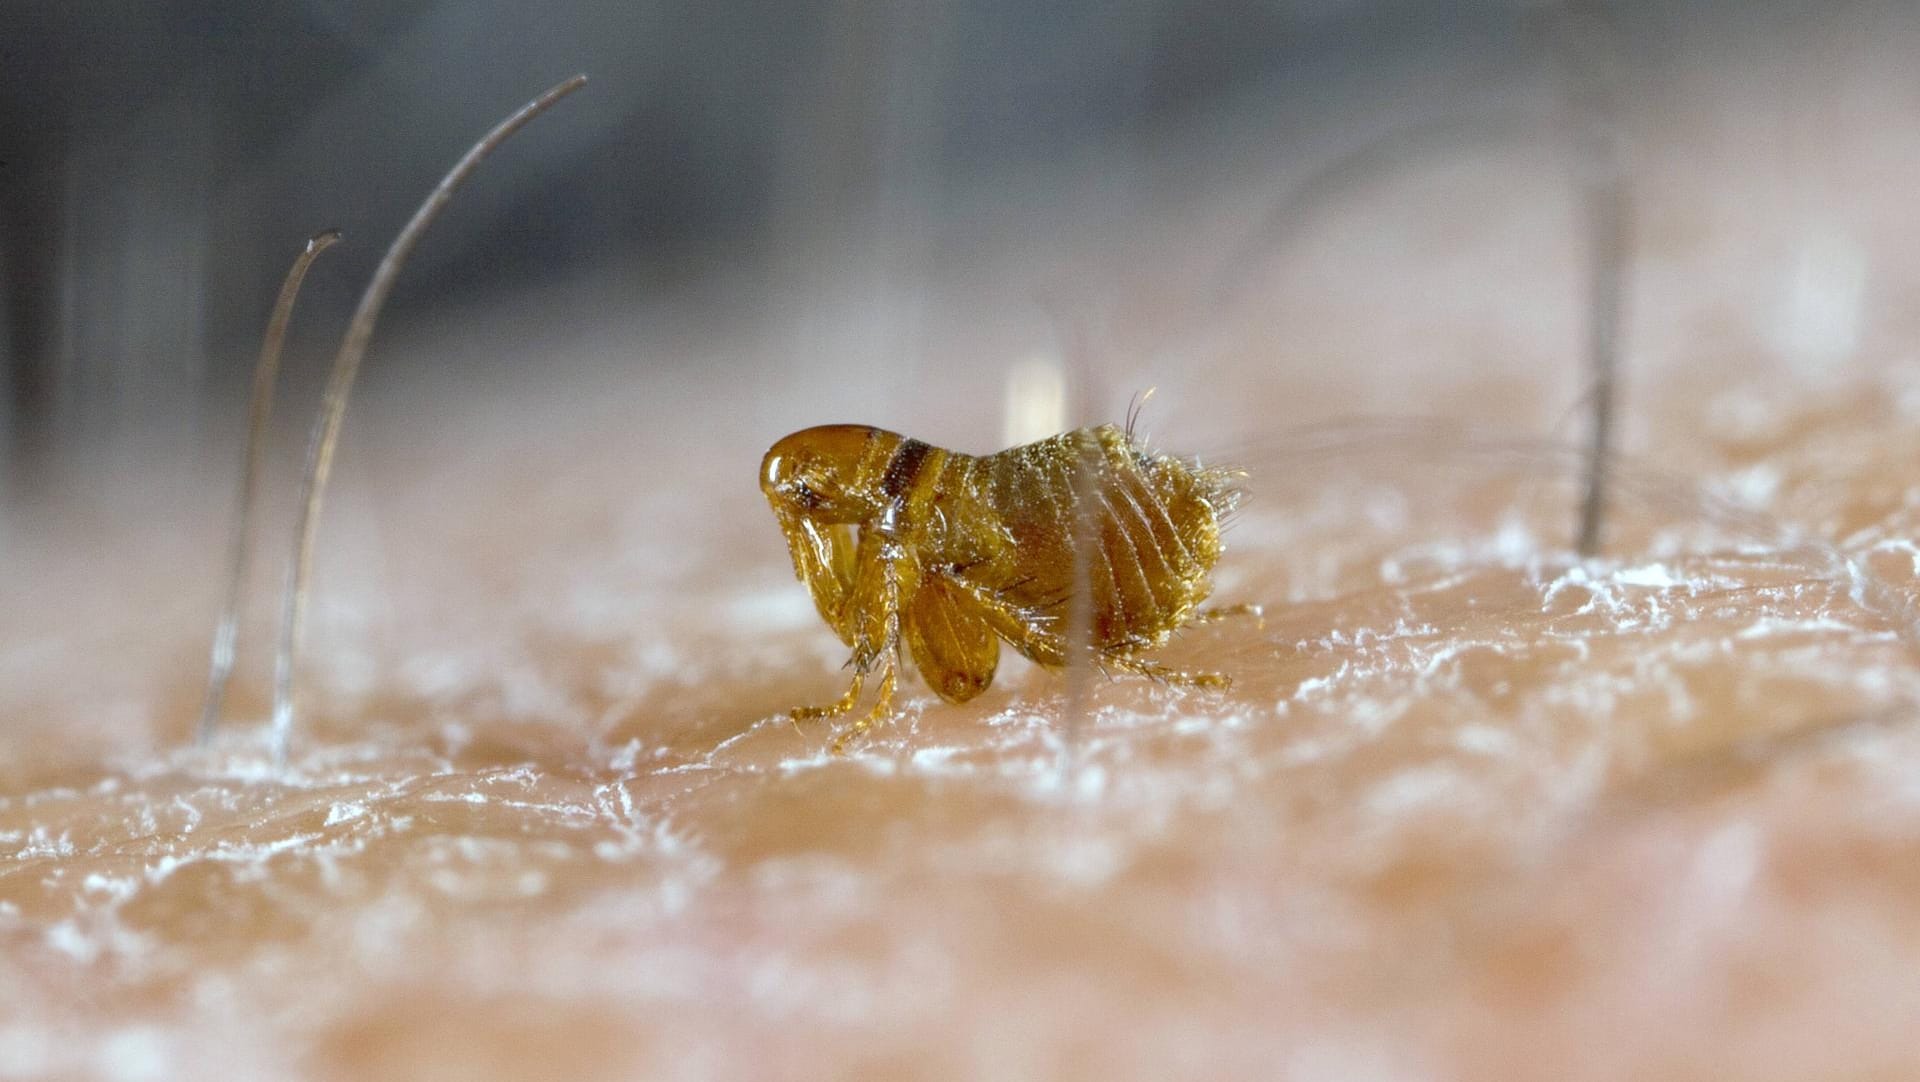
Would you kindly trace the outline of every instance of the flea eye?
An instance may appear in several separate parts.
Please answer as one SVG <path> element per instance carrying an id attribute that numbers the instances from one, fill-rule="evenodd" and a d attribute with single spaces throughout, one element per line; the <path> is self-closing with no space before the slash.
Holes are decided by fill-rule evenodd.
<path id="1" fill-rule="evenodd" d="M 791 497 L 794 502 L 805 509 L 812 509 L 818 507 L 822 501 L 820 495 L 813 490 L 804 480 L 796 480 L 791 489 Z"/>

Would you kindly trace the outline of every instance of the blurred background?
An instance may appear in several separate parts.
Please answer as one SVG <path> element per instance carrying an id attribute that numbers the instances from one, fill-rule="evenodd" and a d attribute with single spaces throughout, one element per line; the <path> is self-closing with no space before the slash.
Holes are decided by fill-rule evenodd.
<path id="1" fill-rule="evenodd" d="M 486 168 L 403 276 L 390 319 L 419 320 L 598 275 L 610 303 L 667 309 L 675 299 L 724 300 L 737 315 L 761 313 L 820 277 L 826 251 L 848 290 L 900 289 L 974 252 L 991 224 L 1034 218 L 1081 231 L 1106 228 L 1270 156 L 1310 166 L 1399 124 L 1464 119 L 1551 144 L 1566 73 L 1553 57 L 1557 21 L 1580 20 L 1593 57 L 1632 54 L 1636 93 L 1681 77 L 1694 56 L 1783 43 L 1803 4 L 1633 3 L 1574 13 L 1535 4 L 1263 0 L 1142 0 L 1047 3 L 969 0 L 938 4 L 585 2 L 540 5 L 422 0 L 157 0 L 143 4 L 10 0 L 0 14 L 0 412 L 8 476 L 20 483 L 49 458 L 130 438 L 230 436 L 259 328 L 285 265 L 309 232 L 337 225 L 350 241 L 316 271 L 296 327 L 296 352 L 324 350 L 388 239 L 463 147 L 521 100 L 577 69 L 596 83 Z M 911 369 L 912 348 L 888 346 Z"/>
<path id="2" fill-rule="evenodd" d="M 1513 279 L 1554 276 L 1553 304 L 1515 316 L 1506 280 L 1482 278 L 1469 303 L 1500 325 L 1545 321 L 1574 394 L 1584 315 L 1582 184 L 1615 167 L 1641 188 L 1635 259 L 1643 265 L 1705 230 L 1754 240 L 1715 267 L 1780 354 L 1822 359 L 1857 342 L 1869 272 L 1863 236 L 1877 227 L 1849 201 L 1848 184 L 1891 179 L 1914 158 L 1914 136 L 1884 123 L 1920 96 L 1909 59 L 1920 15 L 1904 0 L 1819 5 L 1702 0 L 1584 4 L 1346 0 L 1162 0 L 866 4 L 228 0 L 93 3 L 11 0 L 0 18 L 0 460 L 16 493 L 63 458 L 226 446 L 236 437 L 247 368 L 280 274 L 308 233 L 337 225 L 349 242 L 320 263 L 296 321 L 289 378 L 309 386 L 375 260 L 424 192 L 472 139 L 521 101 L 577 69 L 596 82 L 487 165 L 402 275 L 387 326 L 445 327 L 518 298 L 563 320 L 645 313 L 650 325 L 774 336 L 789 354 L 825 353 L 884 394 L 910 395 L 932 354 L 926 297 L 973 272 L 1002 276 L 999 290 L 967 295 L 1022 330 L 979 363 L 995 382 L 1041 343 L 1094 335 L 1114 308 L 1162 321 L 1124 348 L 1132 356 L 1196 356 L 1204 322 L 1275 288 L 1274 254 L 1317 230 L 1325 256 L 1360 193 L 1368 222 L 1430 208 L 1408 176 L 1473 192 L 1444 203 L 1443 234 L 1464 249 L 1492 230 L 1518 229 L 1534 248 Z M 1447 283 L 1445 258 L 1367 241 L 1368 322 L 1388 321 Z M 640 375 L 686 362 L 639 348 L 603 361 Z M 432 360 L 392 356 L 369 365 L 370 392 Z M 1715 187 L 1759 164 L 1774 183 L 1760 194 Z M 1010 241 L 1031 250 L 1018 281 L 1005 281 Z M 1118 400 L 1165 375 L 1118 378 Z"/>
<path id="3" fill-rule="evenodd" d="M 228 430 L 265 311 L 285 264 L 308 232 L 338 225 L 350 240 L 313 278 L 296 333 L 317 344 L 338 328 L 385 243 L 463 146 L 521 100 L 576 69 L 592 73 L 594 87 L 492 164 L 408 270 L 391 312 L 396 323 L 590 275 L 619 276 L 633 305 L 716 292 L 765 302 L 825 244 L 852 238 L 876 277 L 914 273 L 915 263 L 936 259 L 942 213 L 1009 177 L 1181 123 L 1245 94 L 1273 94 L 1276 81 L 1308 59 L 1331 76 L 1376 63 L 1356 53 L 1340 60 L 1315 40 L 1382 56 L 1415 43 L 1408 10 L 1380 19 L 1331 3 L 826 4 L 589 2 L 558 5 L 317 0 L 264 4 L 203 0 L 108 4 L 22 1 L 0 14 L 0 193 L 7 461 L 12 469 L 141 429 Z M 1490 8 L 1473 21 L 1511 22 L 1511 14 Z"/>

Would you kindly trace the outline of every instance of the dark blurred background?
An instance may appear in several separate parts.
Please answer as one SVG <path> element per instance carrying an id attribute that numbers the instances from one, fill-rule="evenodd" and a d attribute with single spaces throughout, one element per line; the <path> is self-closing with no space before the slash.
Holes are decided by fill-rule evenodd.
<path id="1" fill-rule="evenodd" d="M 524 99 L 577 69 L 595 77 L 589 92 L 530 130 L 465 192 L 400 281 L 390 321 L 614 265 L 660 297 L 797 259 L 820 239 L 902 223 L 997 171 L 1029 169 L 1210 115 L 1236 99 L 1282 91 L 1293 126 L 1342 111 L 1341 100 L 1389 69 L 1478 62 L 1492 85 L 1530 66 L 1512 5 L 1365 4 L 1338 0 L 1135 0 L 1036 4 L 1018 0 L 935 3 L 593 2 L 542 4 L 422 0 L 155 0 L 148 2 L 9 0 L 0 14 L 0 357 L 4 357 L 6 454 L 14 467 L 137 427 L 194 427 L 237 401 L 265 312 L 286 263 L 312 230 L 337 225 L 349 239 L 312 278 L 296 341 L 337 328 L 380 252 L 428 187 L 474 137 Z"/>
<path id="2" fill-rule="evenodd" d="M 335 334 L 380 252 L 423 194 L 472 139 L 530 95 L 577 70 L 595 83 L 496 157 L 432 234 L 398 285 L 389 322 L 417 320 L 518 290 L 605 273 L 651 301 L 727 288 L 749 304 L 808 274 L 821 246 L 891 252 L 923 222 L 959 218 L 921 237 L 916 260 L 937 260 L 972 205 L 1029 198 L 1055 165 L 1103 154 L 1123 214 L 1130 185 L 1164 188 L 1204 176 L 1209 161 L 1167 162 L 1168 139 L 1232 123 L 1235 139 L 1312 162 L 1400 125 L 1531 114 L 1530 137 L 1551 140 L 1586 60 L 1611 94 L 1659 103 L 1692 66 L 1831 43 L 1842 66 L 1854 41 L 1913 24 L 1913 2 L 1833 5 L 1694 2 L 1572 5 L 1369 0 L 953 0 L 945 3 L 593 2 L 515 4 L 482 0 L 7 0 L 0 8 L 0 418 L 8 477 L 29 476 L 40 461 L 137 431 L 230 432 L 261 323 L 286 263 L 311 231 L 337 225 L 349 239 L 312 278 L 294 339 L 314 351 Z M 1565 32 L 1581 43 L 1570 68 L 1552 42 Z M 877 275 L 916 265 L 876 260 Z"/>

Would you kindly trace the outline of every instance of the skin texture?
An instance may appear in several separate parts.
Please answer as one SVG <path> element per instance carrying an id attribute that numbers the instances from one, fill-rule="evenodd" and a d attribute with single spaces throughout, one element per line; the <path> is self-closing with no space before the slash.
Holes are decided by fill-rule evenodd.
<path id="1" fill-rule="evenodd" d="M 1247 278 L 1248 307 L 1227 310 L 1188 291 L 1273 198 L 1292 146 L 1243 131 L 1233 143 L 1267 153 L 1227 198 L 1190 182 L 1217 154 L 1179 155 L 1141 214 L 1074 215 L 1083 198 L 1005 229 L 1017 249 L 982 267 L 930 244 L 925 282 L 889 262 L 852 288 L 822 272 L 868 273 L 872 241 L 801 263 L 811 291 L 776 316 L 725 303 L 683 323 L 600 291 L 396 333 L 349 424 L 318 559 L 304 721 L 286 774 L 267 755 L 272 583 L 256 582 L 229 711 L 214 747 L 192 747 L 238 451 L 102 462 L 0 527 L 0 1078 L 391 1079 L 907 1079 L 1839 1082 L 1920 1079 L 1920 620 L 1920 220 L 1911 33 L 1883 26 L 1881 59 L 1792 37 L 1763 54 L 1674 40 L 1633 135 L 1640 224 L 1621 449 L 1601 559 L 1576 555 L 1579 460 L 1470 449 L 1390 426 L 1316 450 L 1286 432 L 1357 415 L 1434 417 L 1509 441 L 1578 440 L 1581 247 L 1570 238 L 1565 168 L 1542 152 L 1466 152 L 1341 192 Z M 1064 277 L 1105 303 L 1092 359 L 1108 416 L 1151 383 L 1161 438 L 1249 470 L 1212 598 L 1266 602 L 1267 618 L 1183 630 L 1154 657 L 1235 677 L 1220 693 L 1090 678 L 1079 710 L 1060 678 L 1004 650 L 991 688 L 960 706 L 908 685 L 895 717 L 837 758 L 783 710 L 840 694 L 848 648 L 824 629 L 750 473 L 773 438 L 831 416 L 871 417 L 945 447 L 1001 447 L 1004 374 L 1054 338 L 1031 295 Z M 1825 325 L 1854 309 L 1858 343 L 1838 355 L 1785 352 L 1784 317 Z M 1184 314 L 1217 332 L 1179 363 L 1146 363 Z M 283 459 L 262 532 L 286 532 L 296 467 Z M 1836 261 L 1864 290 L 1798 292 Z M 1111 167 L 1076 192 L 1113 192 Z"/>
<path id="2" fill-rule="evenodd" d="M 873 672 L 880 671 L 880 694 L 869 713 L 835 737 L 836 751 L 890 711 L 905 645 L 929 687 L 948 703 L 967 703 L 993 683 L 1001 639 L 1044 668 L 1061 669 L 1070 661 L 1076 584 L 1085 581 L 1092 627 L 1089 644 L 1096 665 L 1186 686 L 1226 687 L 1224 674 L 1174 670 L 1141 657 L 1197 618 L 1221 549 L 1221 521 L 1238 502 L 1230 471 L 1204 468 L 1140 449 L 1127 432 L 1113 425 L 1077 430 L 983 457 L 951 452 L 868 425 L 827 425 L 799 431 L 774 444 L 762 462 L 761 483 L 792 554 L 796 575 L 807 586 L 823 619 L 852 651 L 853 678 L 845 694 L 829 707 L 794 710 L 795 719 L 838 716 L 852 711 Z M 1084 537 L 1086 560 L 1075 555 Z"/>

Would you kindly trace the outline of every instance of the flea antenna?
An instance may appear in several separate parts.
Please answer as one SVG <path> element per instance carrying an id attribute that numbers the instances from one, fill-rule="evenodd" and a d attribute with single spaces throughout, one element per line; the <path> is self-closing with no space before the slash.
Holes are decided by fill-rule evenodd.
<path id="1" fill-rule="evenodd" d="M 285 763 L 295 715 L 294 680 L 310 580 L 312 556 L 321 506 L 349 395 L 379 314 L 400 268 L 460 185 L 489 154 L 524 125 L 585 84 L 586 75 L 575 75 L 527 103 L 474 144 L 432 191 L 388 249 L 363 294 L 334 361 L 308 447 L 294 554 L 287 567 L 282 621 L 276 660 L 271 742 L 276 763 Z"/>
<path id="2" fill-rule="evenodd" d="M 208 683 L 198 728 L 198 741 L 203 745 L 209 741 L 218 722 L 234 664 L 239 613 L 244 603 L 245 577 L 250 555 L 249 532 L 252 505 L 263 458 L 262 438 L 269 420 L 284 342 L 297 296 L 310 266 L 319 254 L 341 239 L 339 230 L 329 229 L 313 234 L 288 270 L 265 331 L 252 379 L 241 476 L 230 538 L 227 589 L 222 614 L 212 643 Z"/>

